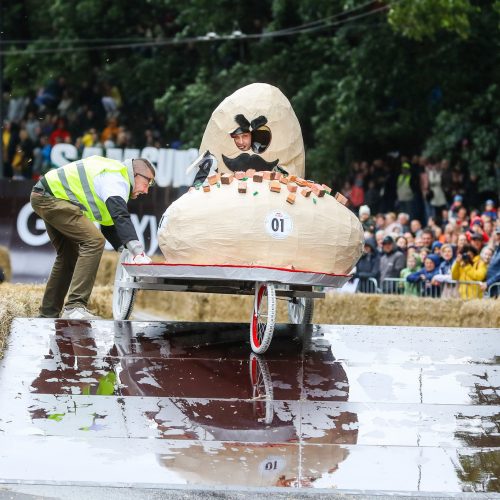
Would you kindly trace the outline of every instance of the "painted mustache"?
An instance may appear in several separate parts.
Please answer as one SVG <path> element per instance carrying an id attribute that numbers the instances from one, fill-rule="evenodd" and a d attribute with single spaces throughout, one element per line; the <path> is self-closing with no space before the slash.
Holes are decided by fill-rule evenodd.
<path id="1" fill-rule="evenodd" d="M 245 171 L 251 168 L 257 171 L 262 171 L 271 170 L 279 163 L 279 159 L 269 162 L 265 161 L 261 156 L 255 154 L 243 153 L 233 159 L 229 158 L 224 155 L 222 155 L 223 160 L 225 165 L 233 172 L 240 171 Z"/>

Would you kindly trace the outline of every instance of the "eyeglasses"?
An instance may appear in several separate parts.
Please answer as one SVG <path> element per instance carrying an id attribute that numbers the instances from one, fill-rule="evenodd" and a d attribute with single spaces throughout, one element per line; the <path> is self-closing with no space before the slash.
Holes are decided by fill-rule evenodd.
<path id="1" fill-rule="evenodd" d="M 148 182 L 148 186 L 151 187 L 155 185 L 155 179 L 153 178 L 151 178 L 139 173 L 134 173 L 134 177 L 139 176 L 147 180 Z"/>

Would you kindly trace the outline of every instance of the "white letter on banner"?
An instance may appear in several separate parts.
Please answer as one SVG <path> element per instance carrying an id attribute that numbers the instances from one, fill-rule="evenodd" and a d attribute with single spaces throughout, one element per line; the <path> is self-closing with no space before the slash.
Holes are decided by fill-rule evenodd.
<path id="1" fill-rule="evenodd" d="M 82 159 L 95 155 L 100 156 L 102 156 L 103 151 L 102 148 L 98 147 L 85 147 L 82 154 Z"/>
<path id="2" fill-rule="evenodd" d="M 148 255 L 153 255 L 156 251 L 158 247 L 158 243 L 157 232 L 158 225 L 156 216 L 152 215 L 153 216 L 149 216 L 150 222 L 149 227 L 150 225 L 150 236 L 151 234 L 150 243 L 150 247 L 148 252 Z"/>
<path id="3" fill-rule="evenodd" d="M 106 151 L 106 157 L 112 159 L 122 162 L 123 153 L 123 150 L 120 148 L 107 148 Z"/>
<path id="4" fill-rule="evenodd" d="M 28 227 L 28 219 L 34 212 L 30 203 L 26 203 L 20 211 L 17 218 L 17 232 L 22 241 L 27 244 L 33 246 L 40 246 L 44 245 L 50 241 L 49 237 L 46 231 L 38 235 L 31 233 Z M 38 218 L 36 222 L 36 229 L 43 230 L 45 227 L 42 220 Z"/>
<path id="5" fill-rule="evenodd" d="M 144 238 L 144 231 L 148 225 L 147 216 L 142 218 L 142 223 L 139 219 L 139 218 L 137 214 L 131 214 L 131 220 L 134 226 L 138 236 L 140 242 L 143 246 L 145 245 Z"/>
<path id="6" fill-rule="evenodd" d="M 190 148 L 192 149 L 187 150 L 188 156 L 186 166 L 184 167 L 185 179 L 185 186 L 191 186 L 197 173 L 195 169 L 188 173 L 186 171 L 187 167 L 195 160 L 197 159 L 199 155 L 199 151 L 194 148 Z"/>
<path id="7" fill-rule="evenodd" d="M 78 157 L 78 152 L 77 148 L 73 145 L 64 143 L 64 144 L 55 144 L 51 150 L 51 161 L 56 167 L 60 167 L 65 165 L 70 162 L 76 160 Z"/>
<path id="8" fill-rule="evenodd" d="M 186 175 L 186 170 L 189 165 L 198 157 L 198 150 L 192 148 L 188 150 L 176 151 L 174 166 L 175 166 L 174 175 L 173 187 L 178 187 L 191 185 L 195 175 L 197 174 L 196 169 Z"/>
<path id="9" fill-rule="evenodd" d="M 159 187 L 164 187 L 168 186 L 172 184 L 173 172 L 173 166 L 174 150 L 170 149 L 166 149 L 162 148 L 159 153 L 159 157 L 157 165 L 156 181 Z"/>
<path id="10" fill-rule="evenodd" d="M 157 250 L 158 244 L 156 232 L 157 228 L 157 221 L 156 216 L 152 215 L 144 215 L 140 221 L 137 214 L 131 214 L 131 220 L 137 233 L 140 243 L 145 247 L 144 231 L 145 232 L 149 225 L 151 239 L 150 243 L 150 247 L 146 254 L 151 255 Z"/>
<path id="11" fill-rule="evenodd" d="M 126 148 L 124 151 L 123 160 L 139 158 L 140 151 L 141 150 L 137 149 Z"/>
<path id="12" fill-rule="evenodd" d="M 156 168 L 156 181 L 159 187 L 164 187 L 171 186 L 175 187 L 190 186 L 196 174 L 196 169 L 186 175 L 186 169 L 198 156 L 198 151 L 194 148 L 187 150 L 179 150 L 151 147 L 147 147 L 142 150 L 130 148 L 123 149 L 117 148 L 108 148 L 105 152 L 107 157 L 119 161 L 123 161 L 127 159 L 142 157 L 149 160 Z M 52 148 L 51 155 L 51 161 L 58 167 L 63 166 L 70 162 L 78 159 L 78 151 L 76 147 L 70 144 L 57 144 Z M 83 151 L 82 158 L 86 158 L 93 155 L 103 156 L 103 149 L 99 147 L 85 147 Z"/>
<path id="13" fill-rule="evenodd" d="M 152 166 L 156 166 L 158 159 L 159 153 L 158 148 L 152 147 L 146 147 L 142 150 L 141 154 L 141 158 L 147 159 L 149 161 L 154 165 Z"/>

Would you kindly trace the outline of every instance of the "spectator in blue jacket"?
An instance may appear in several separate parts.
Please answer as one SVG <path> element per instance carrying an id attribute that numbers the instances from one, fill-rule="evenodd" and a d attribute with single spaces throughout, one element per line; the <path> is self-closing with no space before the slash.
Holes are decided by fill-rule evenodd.
<path id="1" fill-rule="evenodd" d="M 441 256 L 441 249 L 443 245 L 440 241 L 434 241 L 432 244 L 431 249 L 432 253 L 437 254 L 435 255 Z"/>
<path id="2" fill-rule="evenodd" d="M 438 275 L 442 275 L 449 276 L 449 279 L 451 279 L 451 270 L 453 263 L 455 259 L 454 250 L 451 244 L 445 244 L 441 246 L 440 258 L 441 256 L 441 261 L 438 267 Z"/>
<path id="3" fill-rule="evenodd" d="M 438 267 L 438 270 L 432 279 L 432 285 L 441 286 L 441 297 L 448 298 L 458 297 L 458 291 L 455 286 L 450 284 L 452 282 L 451 271 L 455 258 L 454 246 L 448 244 L 443 244 L 441 248 L 441 261 Z"/>
<path id="4" fill-rule="evenodd" d="M 432 285 L 432 279 L 438 272 L 438 267 L 441 259 L 435 254 L 429 254 L 424 261 L 424 268 L 407 276 L 406 280 L 410 283 L 420 283 L 420 295 L 423 296 L 440 297 L 440 285 Z"/>

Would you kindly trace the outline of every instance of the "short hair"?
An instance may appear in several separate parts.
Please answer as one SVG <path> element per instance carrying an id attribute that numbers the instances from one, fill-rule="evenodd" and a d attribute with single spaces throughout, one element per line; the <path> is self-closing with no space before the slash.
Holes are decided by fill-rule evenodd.
<path id="1" fill-rule="evenodd" d="M 448 243 L 446 243 L 441 246 L 441 254 L 444 250 L 449 249 L 454 253 L 454 249 L 452 245 Z"/>
<path id="2" fill-rule="evenodd" d="M 150 161 L 144 158 L 138 158 L 133 160 L 132 165 L 133 163 L 133 169 L 134 171 L 141 170 L 144 172 L 145 168 L 149 169 L 149 170 L 153 175 L 154 178 L 156 175 L 156 171 L 152 164 L 151 165 Z M 141 165 L 136 165 L 135 162 L 140 162 L 143 164 Z"/>

